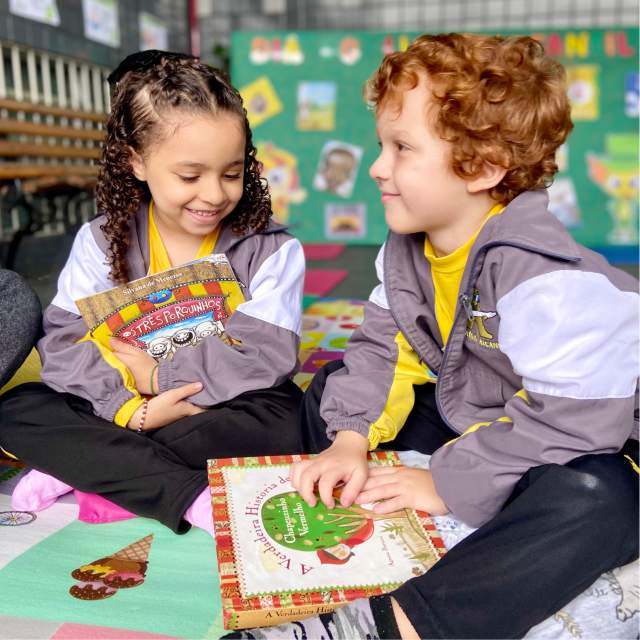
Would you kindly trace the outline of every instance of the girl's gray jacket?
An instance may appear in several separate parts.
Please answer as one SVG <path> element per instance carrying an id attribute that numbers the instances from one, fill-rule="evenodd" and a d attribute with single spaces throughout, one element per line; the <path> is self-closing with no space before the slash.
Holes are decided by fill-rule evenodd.
<path id="1" fill-rule="evenodd" d="M 444 351 L 434 309 L 434 289 L 429 264 L 424 255 L 424 234 L 400 235 L 390 232 L 376 262 L 381 283 L 371 294 L 362 326 L 353 334 L 345 355 L 345 367 L 329 377 L 320 408 L 331 439 L 343 428 L 366 435 L 387 404 L 398 358 L 397 332 L 401 332 L 418 356 L 437 375 L 436 396 L 440 415 L 454 431 L 463 434 L 435 452 L 430 462 L 436 489 L 454 515 L 472 526 L 479 526 L 498 512 L 521 476 L 531 467 L 550 463 L 563 464 L 583 454 L 617 452 L 634 430 L 634 407 L 637 411 L 638 343 L 638 281 L 610 265 L 599 255 L 576 243 L 548 209 L 547 190 L 524 192 L 484 226 L 472 248 L 462 280 L 454 324 Z"/>
<path id="2" fill-rule="evenodd" d="M 196 381 L 203 382 L 203 390 L 189 399 L 197 405 L 207 407 L 232 398 L 246 391 L 268 388 L 282 383 L 296 372 L 301 324 L 301 309 L 304 274 L 304 257 L 301 243 L 288 234 L 282 226 L 271 222 L 266 231 L 237 236 L 226 225 L 221 232 L 214 251 L 226 254 L 241 286 L 245 299 L 226 324 L 226 331 L 238 343 L 231 347 L 213 335 L 194 346 L 183 347 L 175 352 L 173 360 L 162 360 L 158 370 L 160 392 Z M 91 401 L 96 415 L 112 421 L 120 408 L 135 395 L 125 387 L 121 372 L 109 365 L 93 342 L 79 340 L 87 334 L 88 329 L 75 304 L 76 300 L 113 287 L 106 259 L 108 243 L 100 227 L 106 221 L 102 215 L 79 229 L 68 260 L 59 277 L 57 294 L 44 314 L 44 336 L 37 345 L 43 363 L 42 380 L 53 389 L 77 395 Z M 131 222 L 129 240 L 128 259 L 130 280 L 147 276 L 149 253 L 147 207 L 145 202 Z"/>

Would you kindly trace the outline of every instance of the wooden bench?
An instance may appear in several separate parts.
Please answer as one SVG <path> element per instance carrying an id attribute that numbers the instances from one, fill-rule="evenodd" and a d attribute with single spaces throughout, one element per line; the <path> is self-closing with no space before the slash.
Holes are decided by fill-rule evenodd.
<path id="1" fill-rule="evenodd" d="M 0 99 L 0 220 L 4 227 L 9 220 L 19 219 L 19 229 L 14 229 L 3 264 L 12 269 L 20 242 L 24 236 L 35 233 L 54 220 L 57 208 L 52 204 L 55 197 L 63 212 L 62 221 L 65 227 L 72 226 L 66 212 L 69 204 L 75 199 L 92 198 L 98 170 L 97 161 L 100 156 L 100 144 L 104 137 L 104 124 L 107 116 L 103 113 L 88 112 L 8 99 Z"/>

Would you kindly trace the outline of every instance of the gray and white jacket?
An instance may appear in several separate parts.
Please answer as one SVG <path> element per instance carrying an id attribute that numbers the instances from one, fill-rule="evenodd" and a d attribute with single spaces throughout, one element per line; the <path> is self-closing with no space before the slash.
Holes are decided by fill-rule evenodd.
<path id="1" fill-rule="evenodd" d="M 271 222 L 265 231 L 238 236 L 227 226 L 223 227 L 215 248 L 216 253 L 225 253 L 240 283 L 245 299 L 226 323 L 226 331 L 237 343 L 231 347 L 213 335 L 194 346 L 180 348 L 171 361 L 163 360 L 158 369 L 159 388 L 161 392 L 195 381 L 203 382 L 203 390 L 189 399 L 197 405 L 208 407 L 232 398 L 244 392 L 279 385 L 296 372 L 301 328 L 302 293 L 305 265 L 302 245 L 280 225 Z M 81 227 L 75 239 L 69 258 L 59 277 L 57 294 L 44 314 L 44 336 L 37 345 L 42 361 L 42 381 L 56 390 L 74 394 L 91 401 L 96 415 L 112 421 L 117 412 L 133 395 L 124 385 L 121 373 L 106 362 L 93 342 L 79 340 L 87 334 L 88 329 L 74 301 L 113 287 L 106 258 L 108 243 L 100 227 L 106 219 L 100 216 Z M 147 207 L 145 203 L 131 222 L 128 255 L 130 280 L 148 275 L 149 255 Z"/>
<path id="2" fill-rule="evenodd" d="M 602 256 L 576 243 L 547 208 L 548 197 L 545 189 L 521 194 L 498 215 L 487 221 L 471 250 L 463 277 L 453 326 L 445 350 L 434 311 L 434 291 L 429 262 L 424 257 L 424 233 L 400 235 L 390 232 L 376 262 L 381 283 L 373 292 L 366 307 L 363 325 L 354 333 L 345 353 L 345 367 L 329 376 L 320 409 L 331 439 L 339 429 L 354 430 L 366 436 L 385 408 L 394 379 L 394 368 L 399 358 L 396 336 L 400 332 L 423 363 L 437 375 L 436 394 L 438 409 L 445 423 L 461 436 L 439 448 L 430 459 L 436 489 L 454 516 L 473 526 L 480 526 L 499 511 L 520 477 L 531 467 L 551 463 L 562 464 L 587 453 L 613 453 L 633 434 L 637 412 L 638 346 L 638 282 L 631 276 L 610 266 Z"/>

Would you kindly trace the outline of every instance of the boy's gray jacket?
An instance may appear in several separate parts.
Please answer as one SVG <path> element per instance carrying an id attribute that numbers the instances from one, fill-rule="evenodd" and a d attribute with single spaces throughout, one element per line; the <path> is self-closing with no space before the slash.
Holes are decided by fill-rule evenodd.
<path id="1" fill-rule="evenodd" d="M 301 244 L 277 224 L 271 223 L 265 232 L 237 236 L 226 225 L 221 232 L 214 251 L 226 254 L 241 286 L 245 299 L 228 321 L 225 330 L 238 343 L 231 347 L 213 335 L 196 345 L 179 349 L 171 361 L 163 360 L 159 367 L 159 387 L 162 392 L 197 380 L 203 383 L 203 390 L 189 400 L 206 408 L 248 391 L 271 387 L 282 383 L 296 372 L 301 322 L 301 304 L 304 273 L 304 257 Z M 122 374 L 103 359 L 97 346 L 89 341 L 77 342 L 89 332 L 75 305 L 75 300 L 113 287 L 106 259 L 107 241 L 100 227 L 106 220 L 102 215 L 79 229 L 67 262 L 59 277 L 57 294 L 43 316 L 45 336 L 37 346 L 43 363 L 42 380 L 52 388 L 80 396 L 90 401 L 97 415 L 112 421 L 120 408 L 135 395 L 124 386 Z M 145 202 L 131 222 L 129 240 L 128 259 L 130 280 L 147 276 L 149 253 L 147 207 Z"/>
<path id="2" fill-rule="evenodd" d="M 329 377 L 320 410 L 332 439 L 338 430 L 349 429 L 365 435 L 384 409 L 393 383 L 398 348 L 395 338 L 400 330 L 419 358 L 437 375 L 436 398 L 441 417 L 456 432 L 464 434 L 437 450 L 431 458 L 431 469 L 438 492 L 454 515 L 472 526 L 480 526 L 499 511 L 520 477 L 531 467 L 551 463 L 562 464 L 587 453 L 615 453 L 633 432 L 638 370 L 638 283 L 634 278 L 610 266 L 601 256 L 577 244 L 547 209 L 548 199 L 545 189 L 523 193 L 486 223 L 472 248 L 462 280 L 454 324 L 444 351 L 434 309 L 434 292 L 429 262 L 424 258 L 424 234 L 400 235 L 390 232 L 377 262 L 380 285 L 374 290 L 366 307 L 364 322 L 351 339 L 345 355 L 345 367 Z"/>

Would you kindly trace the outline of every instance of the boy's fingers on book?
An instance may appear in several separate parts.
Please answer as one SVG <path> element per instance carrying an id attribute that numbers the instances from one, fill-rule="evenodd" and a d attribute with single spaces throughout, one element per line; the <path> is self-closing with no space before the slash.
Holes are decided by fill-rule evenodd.
<path id="1" fill-rule="evenodd" d="M 331 474 L 326 474 L 321 477 L 318 484 L 318 490 L 321 501 L 329 508 L 333 508 L 335 505 L 335 500 L 333 496 L 333 490 L 336 485 L 342 478 L 342 470 Z"/>
<path id="2" fill-rule="evenodd" d="M 378 514 L 382 515 L 407 508 L 408 506 L 402 496 L 397 496 L 397 497 L 380 502 L 373 507 L 373 511 Z"/>
<path id="3" fill-rule="evenodd" d="M 357 504 L 376 502 L 380 500 L 386 500 L 400 496 L 402 492 L 399 484 L 394 482 L 372 487 L 367 487 L 360 492 L 356 499 Z"/>
<path id="4" fill-rule="evenodd" d="M 366 466 L 361 469 L 359 468 L 353 471 L 351 476 L 343 488 L 340 497 L 340 504 L 346 507 L 350 506 L 361 491 L 364 484 L 366 483 L 368 475 L 368 469 Z"/>
<path id="5" fill-rule="evenodd" d="M 375 467 L 371 467 L 369 473 L 369 477 L 384 476 L 388 475 L 397 474 L 401 470 L 405 468 L 400 465 L 395 465 L 393 466 Z"/>
<path id="6" fill-rule="evenodd" d="M 312 460 L 305 460 L 295 463 L 290 466 L 290 480 L 292 485 L 294 489 L 298 489 L 300 482 L 300 477 L 304 470 L 308 467 Z"/>
<path id="7" fill-rule="evenodd" d="M 316 465 L 310 465 L 300 476 L 298 482 L 299 485 L 297 489 L 300 495 L 311 507 L 315 506 L 317 500 L 314 491 L 315 482 L 319 478 L 320 474 Z"/>

